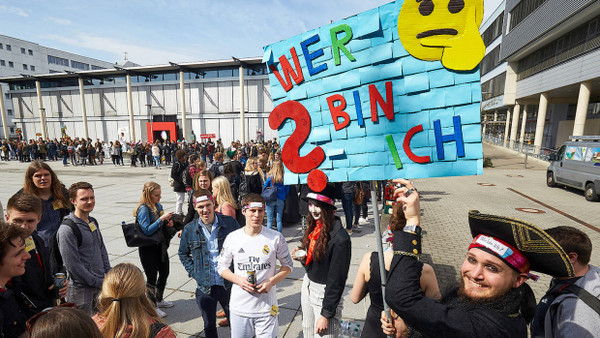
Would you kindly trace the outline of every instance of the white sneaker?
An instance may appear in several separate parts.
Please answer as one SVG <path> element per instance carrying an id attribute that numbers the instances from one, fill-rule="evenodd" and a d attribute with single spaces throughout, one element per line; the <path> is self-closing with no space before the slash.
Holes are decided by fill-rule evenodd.
<path id="1" fill-rule="evenodd" d="M 171 302 L 164 300 L 157 302 L 157 307 L 160 308 L 170 308 L 174 306 L 175 305 Z"/>
<path id="2" fill-rule="evenodd" d="M 167 316 L 167 314 L 159 308 L 158 307 L 156 308 L 155 309 L 157 313 L 160 318 L 163 318 Z"/>

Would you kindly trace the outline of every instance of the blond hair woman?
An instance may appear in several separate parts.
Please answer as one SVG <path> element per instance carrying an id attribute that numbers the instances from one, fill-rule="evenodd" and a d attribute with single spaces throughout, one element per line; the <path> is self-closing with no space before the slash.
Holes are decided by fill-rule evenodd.
<path id="1" fill-rule="evenodd" d="M 153 291 L 150 294 L 151 299 L 156 305 L 156 310 L 161 317 L 167 316 L 161 309 L 174 306 L 171 302 L 163 300 L 163 295 L 169 273 L 169 260 L 167 252 L 169 241 L 163 237 L 163 241 L 159 244 L 147 246 L 139 247 L 139 255 L 142 266 L 146 275 L 148 287 Z M 161 199 L 161 186 L 155 182 L 146 182 L 143 187 L 140 200 L 133 214 L 143 232 L 148 236 L 152 235 L 158 231 L 163 231 L 163 227 L 172 227 L 173 225 L 171 218 L 173 214 L 172 212 L 165 213 L 161 204 L 159 203 Z"/>
<path id="2" fill-rule="evenodd" d="M 289 191 L 289 186 L 283 185 L 283 178 L 284 174 L 283 163 L 280 161 L 274 161 L 272 168 L 269 172 L 267 179 L 263 187 L 263 190 L 269 187 L 274 187 L 277 191 L 277 199 L 274 201 L 266 201 L 267 223 L 267 227 L 271 229 L 273 226 L 273 220 L 275 216 L 277 224 L 277 230 L 282 233 L 283 224 L 282 217 L 285 204 L 285 200 Z"/>
<path id="3" fill-rule="evenodd" d="M 129 263 L 120 263 L 114 267 L 106 274 L 98 300 L 99 312 L 93 318 L 104 337 L 135 338 L 145 338 L 151 336 L 162 338 L 176 337 L 171 328 L 164 324 L 156 312 L 152 304 L 146 295 L 146 287 L 143 275 L 139 268 Z"/>
<path id="4" fill-rule="evenodd" d="M 230 216 L 236 218 L 237 203 L 236 202 L 232 195 L 229 180 L 223 176 L 219 176 L 212 181 L 212 192 L 217 206 L 214 210 L 224 215 Z"/>
<path id="5" fill-rule="evenodd" d="M 252 157 L 247 160 L 244 172 L 244 178 L 247 182 L 249 193 L 253 193 L 260 194 L 262 191 L 262 187 L 266 178 L 264 172 L 259 165 L 259 161 L 258 157 Z"/>

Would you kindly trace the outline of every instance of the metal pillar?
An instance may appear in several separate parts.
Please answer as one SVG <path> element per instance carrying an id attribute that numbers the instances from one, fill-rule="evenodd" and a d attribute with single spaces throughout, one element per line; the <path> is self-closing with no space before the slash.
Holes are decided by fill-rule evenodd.
<path id="1" fill-rule="evenodd" d="M 507 147 L 508 145 L 508 138 L 509 130 L 511 115 L 511 108 L 510 108 L 506 110 L 508 111 L 507 112 L 505 124 L 505 128 L 503 140 L 503 146 Z"/>
<path id="2" fill-rule="evenodd" d="M 519 141 L 523 148 L 524 140 L 524 136 L 526 128 L 527 114 L 527 105 L 524 105 L 523 108 L 523 114 L 521 124 L 520 136 Z"/>
<path id="3" fill-rule="evenodd" d="M 484 115 L 483 127 L 482 130 L 482 135 L 484 136 L 486 135 L 487 123 L 488 115 L 486 112 Z"/>
<path id="4" fill-rule="evenodd" d="M 575 119 L 573 131 L 573 136 L 583 136 L 584 132 L 591 91 L 591 82 L 587 81 L 580 84 L 580 88 L 579 93 Z"/>
<path id="5" fill-rule="evenodd" d="M 127 97 L 128 101 L 129 119 L 129 126 L 130 142 L 135 142 L 136 138 L 134 123 L 133 101 L 132 96 L 131 77 L 130 73 L 126 75 L 127 87 Z M 126 145 L 123 146 L 127 147 Z"/>
<path id="6" fill-rule="evenodd" d="M 240 139 L 242 144 L 246 144 L 245 118 L 244 113 L 245 115 L 245 100 L 244 77 L 244 69 L 242 65 L 240 65 L 239 69 L 239 73 L 240 101 L 240 109 L 241 131 L 241 137 Z"/>
<path id="7" fill-rule="evenodd" d="M 79 82 L 80 100 L 81 100 L 82 116 L 84 132 L 85 139 L 88 139 L 89 137 L 88 125 L 87 120 L 87 114 L 85 101 L 84 92 L 84 87 L 83 78 L 79 77 L 78 82 Z"/>
<path id="8" fill-rule="evenodd" d="M 519 122 L 520 112 L 520 104 L 516 103 L 513 109 L 512 120 L 512 124 L 510 132 L 510 148 L 515 148 L 515 145 L 516 141 Z"/>
<path id="9" fill-rule="evenodd" d="M 535 147 L 534 151 L 538 154 L 541 149 L 543 138 L 546 117 L 548 102 L 548 93 L 541 93 L 540 97 L 538 113 L 537 118 L 536 128 L 534 140 L 534 147 Z"/>
<path id="10" fill-rule="evenodd" d="M 184 74 L 183 70 L 180 70 L 179 74 L 180 82 L 180 91 L 181 103 L 182 113 L 181 117 L 182 121 L 182 131 L 183 135 L 182 138 L 187 140 L 188 136 L 187 120 L 186 113 L 185 91 L 184 82 Z"/>
<path id="11" fill-rule="evenodd" d="M 41 85 L 39 80 L 36 80 L 36 90 L 40 115 L 41 131 L 42 137 L 45 141 L 48 137 L 47 126 L 46 122 L 45 109 L 43 106 L 42 98 L 41 93 Z"/>
<path id="12" fill-rule="evenodd" d="M 2 87 L 0 84 L 0 110 L 2 122 L 3 124 L 4 138 L 8 140 L 9 138 L 8 128 L 7 121 L 5 104 L 4 99 L 4 95 L 2 91 Z"/>

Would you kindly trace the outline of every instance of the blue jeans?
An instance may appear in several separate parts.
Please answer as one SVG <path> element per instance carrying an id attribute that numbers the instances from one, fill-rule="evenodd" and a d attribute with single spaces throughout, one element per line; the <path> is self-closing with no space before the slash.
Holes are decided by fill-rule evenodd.
<path id="1" fill-rule="evenodd" d="M 273 217 L 275 214 L 277 226 L 277 231 L 282 232 L 283 225 L 282 220 L 283 212 L 285 204 L 285 201 L 280 199 L 275 200 L 277 201 L 266 203 L 267 222 L 267 226 L 269 229 L 273 229 Z"/>
<path id="2" fill-rule="evenodd" d="M 354 193 L 344 193 L 342 197 L 342 205 L 346 220 L 346 228 L 348 229 L 352 229 L 353 213 L 353 203 Z"/>
<path id="3" fill-rule="evenodd" d="M 231 296 L 231 289 L 227 290 L 223 286 L 213 285 L 211 287 L 210 294 L 204 294 L 198 289 L 196 289 L 196 301 L 198 306 L 201 311 L 204 324 L 204 333 L 207 338 L 217 338 L 216 314 L 217 302 L 220 303 L 228 318 L 230 317 L 229 308 L 230 294 Z"/>
<path id="4" fill-rule="evenodd" d="M 155 160 L 155 165 L 156 167 L 160 167 L 160 157 L 158 156 L 153 156 L 154 162 Z"/>

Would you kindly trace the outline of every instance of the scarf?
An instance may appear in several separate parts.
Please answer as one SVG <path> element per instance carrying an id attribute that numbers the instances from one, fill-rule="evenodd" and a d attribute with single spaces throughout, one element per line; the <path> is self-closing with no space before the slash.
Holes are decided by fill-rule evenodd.
<path id="1" fill-rule="evenodd" d="M 310 242 L 306 258 L 306 265 L 308 265 L 312 260 L 313 253 L 316 242 L 319 237 L 321 230 L 323 226 L 321 219 L 318 219 L 320 220 L 316 220 L 317 224 L 313 230 L 309 235 Z"/>

